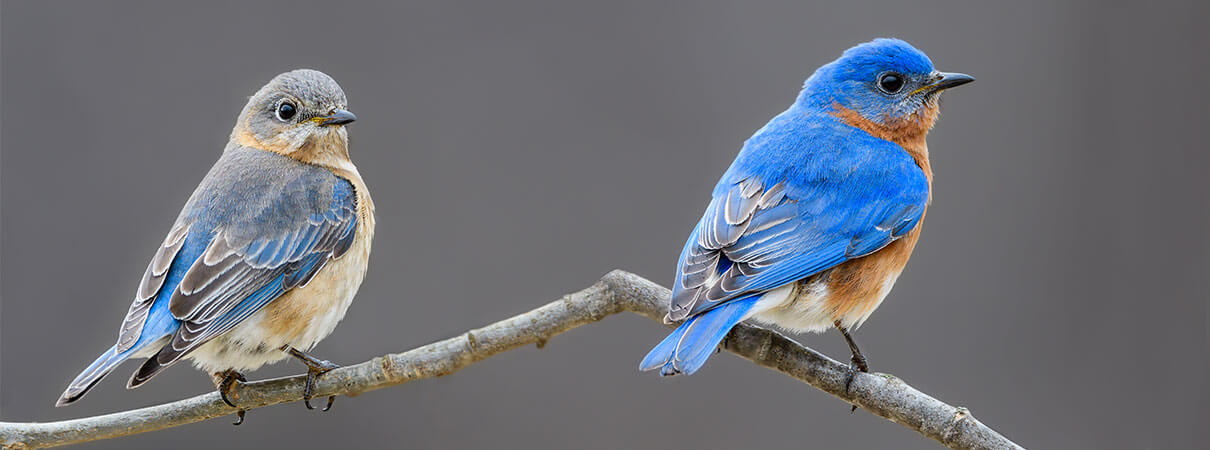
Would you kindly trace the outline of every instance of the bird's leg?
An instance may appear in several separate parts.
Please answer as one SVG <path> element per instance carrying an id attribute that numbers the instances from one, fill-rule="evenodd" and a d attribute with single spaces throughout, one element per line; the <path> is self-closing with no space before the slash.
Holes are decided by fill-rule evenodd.
<path id="1" fill-rule="evenodd" d="M 842 326 L 839 320 L 834 322 L 835 327 L 841 332 L 849 347 L 851 352 L 851 361 L 848 376 L 846 380 L 845 387 L 846 392 L 848 392 L 857 371 L 868 373 L 869 371 L 866 359 L 858 347 L 847 329 Z M 851 412 L 855 411 L 857 406 L 852 404 Z"/>
<path id="2" fill-rule="evenodd" d="M 304 392 L 304 404 L 307 409 L 314 409 L 310 403 L 316 378 L 325 373 L 342 366 L 325 360 L 320 360 L 294 348 L 287 345 L 282 347 L 283 351 L 298 359 L 303 363 L 308 366 L 308 370 Z M 326 405 L 321 411 L 329 411 L 335 399 L 334 395 L 329 397 Z"/>
<path id="3" fill-rule="evenodd" d="M 239 372 L 232 369 L 212 374 L 213 380 L 220 395 L 222 400 L 228 405 L 234 408 L 238 408 L 230 398 L 233 393 L 237 383 L 242 383 L 247 381 L 244 375 Z M 240 408 L 237 412 L 238 419 L 233 425 L 241 425 L 244 421 L 246 410 Z"/>

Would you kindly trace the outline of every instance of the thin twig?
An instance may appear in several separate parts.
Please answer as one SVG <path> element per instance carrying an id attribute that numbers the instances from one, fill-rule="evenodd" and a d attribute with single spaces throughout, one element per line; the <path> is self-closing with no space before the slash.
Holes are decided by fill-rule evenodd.
<path id="1" fill-rule="evenodd" d="M 541 345 L 553 336 L 623 311 L 631 311 L 660 322 L 663 318 L 670 291 L 639 276 L 615 270 L 590 287 L 529 312 L 457 336 L 402 353 L 388 355 L 328 372 L 317 381 L 314 397 L 357 394 L 420 379 L 444 376 L 493 355 L 531 344 Z M 776 332 L 742 324 L 728 335 L 724 348 L 755 363 L 789 375 L 877 415 L 914 430 L 949 447 L 960 449 L 1022 448 L 974 418 L 967 409 L 951 406 L 915 389 L 891 375 L 857 373 L 848 392 L 845 388 L 847 366 L 801 345 Z M 235 413 L 215 392 L 161 405 L 92 417 L 48 423 L 0 423 L 0 441 L 6 449 L 38 448 L 113 438 L 183 425 Z M 237 404 L 246 409 L 298 401 L 302 398 L 304 375 L 243 384 L 234 392 Z"/>

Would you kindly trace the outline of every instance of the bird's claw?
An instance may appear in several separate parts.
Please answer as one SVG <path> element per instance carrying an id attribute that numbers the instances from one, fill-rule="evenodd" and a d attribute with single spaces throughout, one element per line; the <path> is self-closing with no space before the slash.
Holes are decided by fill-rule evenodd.
<path id="1" fill-rule="evenodd" d="M 311 365 L 308 361 L 308 371 L 305 384 L 303 400 L 306 408 L 310 410 L 316 409 L 310 404 L 314 390 L 316 379 L 321 375 L 327 372 L 340 367 L 339 365 L 326 361 L 315 361 L 321 364 Z M 334 402 L 335 396 L 328 396 L 328 400 L 325 406 L 321 411 L 324 412 L 329 411 Z"/>
<path id="2" fill-rule="evenodd" d="M 864 356 L 857 354 L 852 356 L 850 365 L 848 367 L 848 373 L 846 378 L 845 389 L 846 393 L 850 391 L 851 385 L 857 372 L 869 373 L 869 369 Z M 857 408 L 857 405 L 851 405 L 850 413 L 854 413 Z"/>
<path id="3" fill-rule="evenodd" d="M 230 397 L 237 383 L 242 383 L 247 381 L 244 375 L 233 370 L 228 370 L 219 374 L 222 378 L 218 388 L 221 398 L 228 406 L 235 408 L 238 406 L 233 403 Z"/>
<path id="4" fill-rule="evenodd" d="M 855 366 L 858 371 L 865 373 L 869 373 L 869 368 L 867 362 L 865 358 L 862 354 L 858 353 L 851 356 L 851 366 Z"/>
<path id="5" fill-rule="evenodd" d="M 281 350 L 298 359 L 308 367 L 308 370 L 305 382 L 303 399 L 305 407 L 310 410 L 316 409 L 310 403 L 314 390 L 317 377 L 330 371 L 341 367 L 341 366 L 326 360 L 320 360 L 294 348 L 287 346 L 283 346 Z M 328 397 L 327 405 L 320 411 L 324 412 L 329 411 L 335 399 L 334 395 Z"/>
<path id="6" fill-rule="evenodd" d="M 239 407 L 232 401 L 231 396 L 238 383 L 243 383 L 247 381 L 246 377 L 242 374 L 234 370 L 229 370 L 215 374 L 216 378 L 222 377 L 218 384 L 217 389 L 223 402 L 234 409 Z M 233 425 L 241 425 L 244 421 L 246 410 L 240 408 L 237 412 L 238 419 Z"/>
<path id="7" fill-rule="evenodd" d="M 244 422 L 246 411 L 241 409 L 236 412 L 237 416 L 237 421 L 233 422 L 232 425 L 237 426 L 241 425 Z"/>

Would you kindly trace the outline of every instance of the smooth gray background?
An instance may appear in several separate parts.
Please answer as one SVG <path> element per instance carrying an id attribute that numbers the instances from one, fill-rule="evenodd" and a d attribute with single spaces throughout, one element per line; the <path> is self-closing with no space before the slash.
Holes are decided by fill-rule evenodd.
<path id="1" fill-rule="evenodd" d="M 875 4 L 593 2 L 430 2 L 390 6 L 336 2 L 191 2 L 187 4 L 5 1 L 2 12 L 2 373 L 2 420 L 58 420 L 156 404 L 210 391 L 207 377 L 183 364 L 135 392 L 122 387 L 134 364 L 126 364 L 73 408 L 51 408 L 65 384 L 111 342 L 146 262 L 190 192 L 217 156 L 245 99 L 275 74 L 297 67 L 321 68 L 341 82 L 360 121 L 351 126 L 353 156 L 375 194 L 380 222 L 370 272 L 355 306 L 317 354 L 346 364 L 410 348 L 528 310 L 588 285 L 612 268 L 624 268 L 667 284 L 682 242 L 708 200 L 709 190 L 746 137 L 792 101 L 804 77 L 854 44 L 879 36 L 901 36 L 927 52 L 940 69 L 973 73 L 979 81 L 946 95 L 943 116 L 930 141 L 937 184 L 923 239 L 896 290 L 857 335 L 875 370 L 891 372 L 941 399 L 971 408 L 977 417 L 1024 445 L 1037 448 L 1191 448 L 1208 437 L 1207 275 L 1210 270 L 1207 128 L 1208 3 L 1196 0 L 1121 7 L 1090 0 L 1082 2 L 887 2 Z M 309 412 L 297 403 L 253 411 L 240 429 L 219 420 L 97 444 L 93 448 L 355 448 L 933 448 L 935 444 L 900 426 L 859 411 L 794 380 L 727 355 L 716 356 L 698 376 L 668 380 L 635 370 L 638 359 L 668 331 L 638 316 L 624 315 L 556 337 L 546 348 L 512 351 L 450 376 L 339 400 L 330 413 Z M 847 356 L 840 336 L 802 335 L 802 341 L 839 359 Z M 284 363 L 253 373 L 261 378 L 301 372 L 300 364 Z"/>

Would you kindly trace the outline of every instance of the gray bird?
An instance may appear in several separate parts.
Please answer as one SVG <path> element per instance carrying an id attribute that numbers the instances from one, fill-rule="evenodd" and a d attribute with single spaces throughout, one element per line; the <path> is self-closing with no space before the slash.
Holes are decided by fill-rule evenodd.
<path id="1" fill-rule="evenodd" d="M 301 69 L 279 75 L 253 95 L 242 111 L 221 156 L 186 203 L 161 246 L 156 249 L 118 333 L 117 342 L 74 379 L 58 401 L 57 407 L 75 402 L 121 362 L 133 357 L 146 359 L 126 385 L 135 388 L 182 359 L 191 359 L 196 367 L 212 375 L 224 401 L 236 408 L 232 399 L 237 383 L 246 381 L 242 373 L 293 355 L 309 367 L 304 399 L 308 409 L 316 377 L 339 366 L 304 354 L 330 333 L 345 314 L 365 276 L 374 228 L 374 207 L 367 187 L 349 157 L 346 125 L 357 119 L 347 108 L 346 95 L 332 78 L 315 70 Z M 238 424 L 243 422 L 244 410 L 240 410 Z"/>

